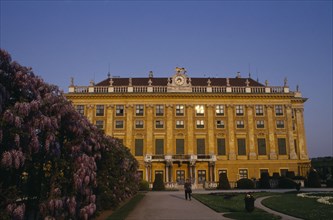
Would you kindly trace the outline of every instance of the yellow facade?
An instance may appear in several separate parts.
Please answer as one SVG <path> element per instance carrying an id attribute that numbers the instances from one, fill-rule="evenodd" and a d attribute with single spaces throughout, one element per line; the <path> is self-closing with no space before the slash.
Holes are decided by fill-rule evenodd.
<path id="1" fill-rule="evenodd" d="M 174 187 L 183 183 L 184 179 L 191 178 L 195 187 L 209 186 L 214 187 L 218 181 L 219 172 L 226 172 L 231 183 L 245 177 L 259 180 L 261 172 L 278 173 L 282 175 L 287 171 L 294 171 L 296 175 L 306 175 L 310 163 L 307 153 L 303 110 L 306 99 L 302 97 L 300 91 L 290 91 L 288 86 L 274 87 L 263 85 L 249 78 L 236 77 L 231 79 L 225 78 L 212 79 L 204 78 L 190 78 L 183 69 L 178 68 L 175 74 L 163 80 L 152 76 L 148 78 L 109 78 L 103 82 L 85 87 L 71 85 L 66 95 L 76 108 L 98 127 L 104 130 L 106 134 L 121 140 L 125 146 L 129 148 L 140 164 L 139 171 L 144 179 L 152 183 L 157 173 L 162 173 L 167 186 Z"/>

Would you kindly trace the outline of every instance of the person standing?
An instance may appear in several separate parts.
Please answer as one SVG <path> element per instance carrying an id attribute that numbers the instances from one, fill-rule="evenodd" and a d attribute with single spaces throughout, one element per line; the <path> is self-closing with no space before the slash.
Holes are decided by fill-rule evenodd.
<path id="1" fill-rule="evenodd" d="M 190 180 L 188 179 L 186 179 L 186 181 L 184 185 L 185 193 L 185 199 L 187 200 L 188 197 L 189 199 L 190 201 L 191 199 L 192 189 L 191 190 L 191 186 L 192 188 Z"/>

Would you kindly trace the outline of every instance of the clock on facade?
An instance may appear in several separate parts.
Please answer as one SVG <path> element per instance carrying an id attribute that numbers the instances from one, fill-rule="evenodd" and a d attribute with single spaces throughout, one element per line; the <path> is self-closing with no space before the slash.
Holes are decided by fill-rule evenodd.
<path id="1" fill-rule="evenodd" d="M 175 79 L 175 83 L 178 85 L 183 85 L 185 81 L 185 80 L 183 76 L 176 76 Z"/>

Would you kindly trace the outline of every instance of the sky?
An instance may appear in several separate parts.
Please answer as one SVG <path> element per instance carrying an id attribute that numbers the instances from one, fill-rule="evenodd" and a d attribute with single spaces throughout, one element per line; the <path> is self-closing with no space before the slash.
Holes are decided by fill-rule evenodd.
<path id="1" fill-rule="evenodd" d="M 150 70 L 154 72 L 154 77 L 168 77 L 173 75 L 175 67 L 186 67 L 189 77 L 235 77 L 238 71 L 245 78 L 251 73 L 252 78 L 262 83 L 266 80 L 273 86 L 282 86 L 286 76 L 291 90 L 295 91 L 297 84 L 304 97 L 308 98 L 304 112 L 309 157 L 333 156 L 332 132 L 332 86 L 333 82 L 332 75 L 332 40 L 332 1 L 258 1 L 188 0 L 126 1 L 14 1 L 0 0 L 0 47 L 10 53 L 13 59 L 23 65 L 32 67 L 35 74 L 41 77 L 48 83 L 57 85 L 67 93 L 70 82 L 70 77 L 74 77 L 74 85 L 89 85 L 90 80 L 97 82 L 105 80 L 109 71 L 113 76 L 128 77 L 147 77 Z"/>

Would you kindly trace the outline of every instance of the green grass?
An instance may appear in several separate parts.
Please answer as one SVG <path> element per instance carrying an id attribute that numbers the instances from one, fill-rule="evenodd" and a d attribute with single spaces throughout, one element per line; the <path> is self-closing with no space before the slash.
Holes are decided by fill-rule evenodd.
<path id="1" fill-rule="evenodd" d="M 320 203 L 316 201 L 316 199 L 297 197 L 297 193 L 286 193 L 281 195 L 263 200 L 262 204 L 270 208 L 279 212 L 294 216 L 299 218 L 306 219 L 320 220 L 321 219 L 333 219 L 333 205 L 329 205 Z M 331 193 L 330 196 L 333 196 L 333 193 Z"/>
<path id="2" fill-rule="evenodd" d="M 135 207 L 143 198 L 146 195 L 143 193 L 139 193 L 132 198 L 132 199 L 122 206 L 114 211 L 111 216 L 108 217 L 107 220 L 121 220 L 125 219 L 128 215 Z"/>
<path id="3" fill-rule="evenodd" d="M 204 204 L 211 208 L 217 212 L 228 213 L 223 215 L 228 218 L 237 219 L 250 219 L 257 220 L 281 219 L 277 216 L 275 216 L 258 209 L 256 209 L 250 213 L 245 210 L 245 206 L 244 199 L 245 193 L 225 193 L 221 194 L 195 194 L 192 196 Z M 255 198 L 270 195 L 273 193 L 254 193 L 253 195 Z"/>

